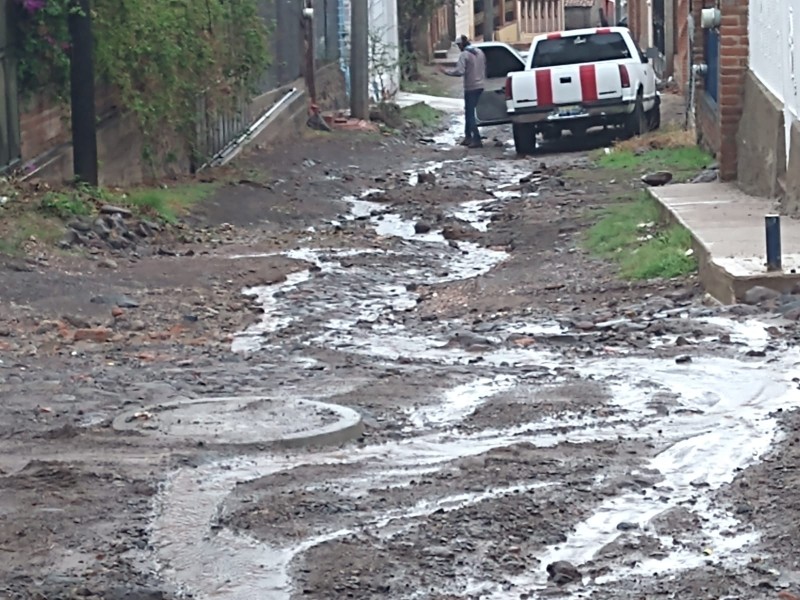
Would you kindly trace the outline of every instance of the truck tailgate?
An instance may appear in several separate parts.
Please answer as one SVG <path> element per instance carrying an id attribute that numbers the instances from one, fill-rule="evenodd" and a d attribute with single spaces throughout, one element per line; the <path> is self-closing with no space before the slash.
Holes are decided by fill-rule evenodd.
<path id="1" fill-rule="evenodd" d="M 606 62 L 580 65 L 568 65 L 549 68 L 540 68 L 512 74 L 511 85 L 511 92 L 515 107 L 519 109 L 556 106 L 577 105 L 621 98 L 623 91 L 619 64 L 614 62 Z"/>

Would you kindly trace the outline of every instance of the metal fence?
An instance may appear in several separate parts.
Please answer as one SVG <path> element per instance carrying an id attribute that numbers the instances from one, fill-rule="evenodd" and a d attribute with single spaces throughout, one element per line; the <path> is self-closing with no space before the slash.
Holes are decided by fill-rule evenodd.
<path id="1" fill-rule="evenodd" d="M 194 157 L 202 162 L 216 155 L 248 129 L 255 116 L 250 114 L 249 105 L 244 96 L 234 99 L 233 104 L 223 107 L 216 107 L 210 106 L 206 97 L 201 97 L 198 101 L 198 113 L 195 151 L 198 156 Z"/>
<path id="2" fill-rule="evenodd" d="M 271 64 L 265 73 L 260 86 L 261 92 L 267 92 L 287 84 L 301 77 L 303 73 L 305 50 L 304 46 L 302 14 L 304 0 L 261 0 L 259 12 L 270 28 L 270 44 Z M 337 0 L 314 0 L 314 28 L 316 57 L 319 62 L 333 62 L 339 60 L 339 9 Z"/>
<path id="3" fill-rule="evenodd" d="M 4 171 L 18 162 L 20 158 L 20 130 L 16 64 L 11 46 L 11 32 L 9 12 L 11 8 L 9 0 L 0 0 L 0 171 Z"/>
<path id="4" fill-rule="evenodd" d="M 266 93 L 290 84 L 303 76 L 305 61 L 305 51 L 303 17 L 304 0 L 260 0 L 259 13 L 269 27 L 270 52 L 271 62 L 257 87 L 256 93 Z M 250 115 L 247 101 L 242 98 L 224 109 L 210 107 L 205 99 L 200 99 L 198 105 L 198 120 L 196 150 L 201 161 L 211 158 L 243 134 L 259 115 Z M 318 64 L 338 61 L 340 56 L 339 24 L 340 10 L 338 0 L 313 0 L 315 51 Z"/>

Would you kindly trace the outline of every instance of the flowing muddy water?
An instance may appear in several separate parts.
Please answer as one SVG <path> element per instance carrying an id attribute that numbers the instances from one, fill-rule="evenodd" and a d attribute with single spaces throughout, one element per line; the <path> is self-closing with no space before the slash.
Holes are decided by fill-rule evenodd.
<path id="1" fill-rule="evenodd" d="M 538 556 L 541 564 L 508 581 L 476 581 L 467 574 L 439 584 L 440 592 L 509 600 L 547 585 L 544 565 L 561 559 L 584 566 L 623 534 L 620 523 L 632 524 L 628 536 L 655 536 L 666 550 L 633 566 L 619 564 L 612 574 L 586 585 L 600 584 L 638 575 L 692 568 L 707 559 L 704 553 L 685 546 L 677 547 L 652 527 L 653 519 L 671 509 L 687 505 L 704 520 L 702 529 L 694 533 L 698 546 L 712 548 L 718 562 L 743 561 L 758 532 L 740 530 L 736 518 L 711 502 L 713 492 L 732 480 L 738 470 L 758 460 L 773 445 L 779 429 L 772 412 L 800 405 L 800 393 L 791 379 L 800 358 L 793 351 L 772 362 L 718 357 L 697 359 L 692 363 L 626 357 L 567 360 L 552 350 L 490 348 L 483 351 L 472 380 L 444 389 L 437 401 L 407 408 L 405 439 L 334 450 L 247 456 L 181 469 L 172 474 L 158 498 L 151 539 L 162 575 L 196 598 L 288 598 L 293 594 L 292 563 L 311 549 L 364 531 L 384 539 L 396 538 L 435 513 L 455 511 L 521 493 L 560 489 L 561 481 L 526 481 L 479 490 L 432 494 L 406 506 L 366 509 L 343 525 L 334 516 L 291 543 L 262 539 L 221 525 L 226 500 L 240 484 L 313 466 L 335 467 L 333 482 L 341 495 L 363 498 L 380 491 L 404 488 L 421 476 L 438 473 L 462 459 L 526 443 L 541 448 L 627 439 L 647 441 L 653 448 L 643 468 L 658 473 L 658 484 L 644 493 L 623 491 L 597 504 L 588 517 L 576 523 L 566 540 L 543 547 Z M 283 283 L 246 290 L 264 306 L 263 320 L 235 339 L 234 352 L 285 354 L 287 340 L 309 350 L 322 347 L 390 364 L 407 356 L 439 370 L 475 362 L 475 353 L 452 345 L 407 317 L 418 297 L 406 283 L 430 284 L 467 279 L 486 273 L 507 258 L 507 254 L 462 241 L 454 248 L 437 230 L 417 235 L 413 222 L 370 200 L 363 198 L 345 198 L 351 209 L 348 219 L 367 218 L 379 235 L 396 240 L 391 248 L 301 248 L 284 254 L 314 266 L 291 275 Z M 606 414 L 563 411 L 502 427 L 469 431 L 461 427 L 474 411 L 526 383 L 526 365 L 552 372 L 567 368 L 578 378 L 603 384 L 611 395 Z M 480 230 L 487 228 L 496 202 L 513 202 L 519 194 L 498 185 L 491 192 L 492 198 L 470 199 L 450 212 Z M 763 326 L 716 318 L 711 322 L 748 347 L 762 348 L 767 339 Z M 558 322 L 507 322 L 495 335 L 563 332 Z M 320 389 L 301 397 L 321 401 L 336 391 Z M 344 266 L 343 260 L 369 256 L 368 264 Z M 503 165 L 494 176 L 524 176 Z M 653 400 L 658 395 L 672 398 L 666 411 Z M 297 484 L 309 492 L 321 482 L 310 480 Z M 436 163 L 423 166 L 423 170 L 442 168 Z M 441 332 L 459 324 L 445 323 Z"/>

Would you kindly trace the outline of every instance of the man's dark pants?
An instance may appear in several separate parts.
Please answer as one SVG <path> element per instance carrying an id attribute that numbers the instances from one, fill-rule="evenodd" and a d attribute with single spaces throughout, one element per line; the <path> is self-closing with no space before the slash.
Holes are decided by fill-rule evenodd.
<path id="1" fill-rule="evenodd" d="M 481 138 L 477 125 L 476 110 L 483 89 L 477 89 L 475 90 L 465 90 L 464 94 L 465 102 L 465 137 L 479 143 Z"/>

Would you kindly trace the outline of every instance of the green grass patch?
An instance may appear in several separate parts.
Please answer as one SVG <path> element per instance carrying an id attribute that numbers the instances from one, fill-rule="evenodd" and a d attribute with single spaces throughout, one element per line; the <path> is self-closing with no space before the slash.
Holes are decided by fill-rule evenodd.
<path id="1" fill-rule="evenodd" d="M 206 198 L 226 181 L 220 180 L 212 183 L 202 183 L 194 182 L 178 184 L 172 187 L 140 188 L 126 192 L 81 185 L 50 191 L 43 194 L 20 195 L 12 198 L 0 207 L 0 253 L 16 255 L 23 251 L 27 242 L 34 240 L 40 244 L 55 245 L 64 236 L 64 224 L 77 219 L 88 221 L 95 219 L 103 205 L 109 204 L 129 209 L 137 217 L 173 224 L 195 204 Z"/>
<path id="2" fill-rule="evenodd" d="M 668 171 L 672 173 L 674 181 L 686 181 L 713 163 L 713 158 L 704 150 L 696 146 L 683 146 L 634 151 L 629 149 L 614 148 L 608 153 L 600 153 L 596 159 L 596 163 L 602 168 L 614 171 L 634 172 L 641 174 L 656 171 Z"/>
<path id="3" fill-rule="evenodd" d="M 175 223 L 181 214 L 185 213 L 191 206 L 203 200 L 213 193 L 218 185 L 209 183 L 180 185 L 170 188 L 143 188 L 134 190 L 126 194 L 122 199 L 123 204 L 135 211 L 157 217 L 169 223 Z"/>
<path id="4" fill-rule="evenodd" d="M 678 277 L 690 274 L 696 270 L 697 264 L 691 252 L 692 240 L 689 231 L 679 225 L 659 226 L 660 215 L 657 203 L 645 193 L 633 200 L 625 201 L 605 210 L 600 220 L 588 231 L 585 242 L 588 250 L 597 256 L 613 260 L 619 264 L 621 274 L 625 279 L 641 280 Z"/>
<path id="5" fill-rule="evenodd" d="M 72 190 L 68 191 L 55 191 L 46 193 L 42 198 L 40 202 L 40 208 L 45 214 L 66 220 L 73 217 L 88 216 L 92 214 L 94 207 L 88 194 L 83 190 Z"/>
<path id="6" fill-rule="evenodd" d="M 435 79 L 425 77 L 417 80 L 409 81 L 402 81 L 400 86 L 402 91 L 406 92 L 436 96 L 446 96 L 446 90 L 442 82 Z"/>
<path id="7" fill-rule="evenodd" d="M 57 218 L 37 212 L 32 211 L 17 215 L 3 222 L 0 228 L 0 253 L 11 255 L 21 254 L 25 243 L 33 241 L 48 245 L 52 245 L 58 242 L 63 236 L 63 225 Z"/>
<path id="8" fill-rule="evenodd" d="M 46 215 L 64 220 L 69 220 L 76 217 L 90 217 L 102 204 L 114 204 L 128 208 L 136 214 L 173 223 L 194 204 L 208 197 L 219 185 L 211 183 L 193 183 L 177 185 L 172 187 L 148 188 L 138 188 L 125 193 L 105 189 L 79 185 L 74 188 L 49 192 L 42 197 L 39 203 L 40 211 Z"/>
<path id="9" fill-rule="evenodd" d="M 419 127 L 424 128 L 435 127 L 439 124 L 444 114 L 443 112 L 434 108 L 423 102 L 421 102 L 401 109 L 401 113 L 404 119 Z"/>

